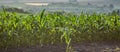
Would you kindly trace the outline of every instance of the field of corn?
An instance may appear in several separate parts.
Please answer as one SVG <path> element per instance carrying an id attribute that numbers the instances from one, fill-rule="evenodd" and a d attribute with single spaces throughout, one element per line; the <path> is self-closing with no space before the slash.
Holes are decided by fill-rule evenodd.
<path id="1" fill-rule="evenodd" d="M 66 13 L 61 13 L 57 12 L 53 13 L 45 12 L 45 10 L 44 10 L 39 14 L 29 14 L 23 15 L 13 12 L 6 12 L 4 9 L 1 13 L 0 11 L 0 48 L 16 47 L 23 46 L 43 45 L 46 44 L 65 44 L 67 45 L 67 49 L 70 48 L 72 43 L 89 42 L 107 41 L 115 41 L 119 42 L 120 40 L 120 16 L 114 13 L 115 14 L 95 14 L 97 13 L 90 14 L 86 14 L 82 13 L 78 15 Z"/>

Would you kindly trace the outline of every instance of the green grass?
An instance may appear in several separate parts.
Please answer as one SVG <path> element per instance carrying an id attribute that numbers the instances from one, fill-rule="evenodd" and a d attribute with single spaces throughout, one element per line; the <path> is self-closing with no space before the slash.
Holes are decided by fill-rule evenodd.
<path id="1" fill-rule="evenodd" d="M 66 52 L 70 52 L 69 51 L 68 49 L 72 47 L 71 46 L 72 43 L 87 42 L 85 41 L 90 42 L 107 41 L 120 41 L 120 16 L 116 14 L 112 15 L 113 14 L 84 14 L 82 13 L 78 15 L 63 13 L 62 14 L 58 12 L 59 13 L 48 13 L 43 10 L 40 14 L 34 15 L 20 15 L 16 13 L 12 13 L 4 11 L 0 13 L 0 48 L 16 47 L 23 46 L 43 45 L 46 44 L 58 44 L 58 43 L 62 44 L 66 43 L 67 44 L 67 48 Z"/>

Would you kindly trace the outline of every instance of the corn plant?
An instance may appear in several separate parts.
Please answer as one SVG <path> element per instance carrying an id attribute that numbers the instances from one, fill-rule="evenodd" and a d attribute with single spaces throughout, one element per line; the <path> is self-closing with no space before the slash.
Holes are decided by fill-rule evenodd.
<path id="1" fill-rule="evenodd" d="M 38 44 L 42 46 L 42 45 L 47 44 L 58 44 L 66 43 L 66 52 L 71 52 L 70 49 L 72 49 L 72 44 L 77 43 L 84 41 L 120 41 L 120 32 L 119 34 L 120 28 L 120 16 L 116 14 L 117 15 L 101 14 L 103 13 L 99 14 L 94 13 L 92 14 L 86 14 L 82 13 L 78 15 L 70 13 L 61 13 L 57 12 L 53 13 L 47 12 L 44 10 L 39 14 L 23 14 L 12 12 L 8 12 L 3 9 L 3 12 L 0 12 L 0 48 L 16 47 L 23 46 L 30 46 Z"/>

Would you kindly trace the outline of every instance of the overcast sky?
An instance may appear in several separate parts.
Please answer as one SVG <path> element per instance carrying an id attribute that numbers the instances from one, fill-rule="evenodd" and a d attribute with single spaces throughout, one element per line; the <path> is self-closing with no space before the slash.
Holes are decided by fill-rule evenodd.
<path id="1" fill-rule="evenodd" d="M 25 2 L 27 1 L 31 1 L 35 2 L 33 1 L 38 2 L 68 2 L 68 0 L 0 0 L 1 1 L 23 1 L 21 2 L 25 1 Z M 105 0 L 77 0 L 80 1 L 107 1 Z"/>
<path id="2" fill-rule="evenodd" d="M 67 2 L 69 0 L 33 0 L 31 1 L 36 1 L 47 2 Z M 103 1 L 101 0 L 77 0 L 80 1 Z M 30 0 L 26 0 L 24 1 L 28 1 Z"/>

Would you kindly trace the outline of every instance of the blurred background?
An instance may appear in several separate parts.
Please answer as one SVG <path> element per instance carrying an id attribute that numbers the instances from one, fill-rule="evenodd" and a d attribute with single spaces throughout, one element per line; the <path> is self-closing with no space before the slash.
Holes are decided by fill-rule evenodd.
<path id="1" fill-rule="evenodd" d="M 22 11 L 26 11 L 30 13 L 38 13 L 44 9 L 46 9 L 46 11 L 51 11 L 49 12 L 54 11 L 62 11 L 74 13 L 79 13 L 83 12 L 94 13 L 94 12 L 99 13 L 108 13 L 113 11 L 114 10 L 120 10 L 120 0 L 0 0 L 0 9 L 4 6 L 6 8 L 8 8 L 8 11 L 12 11 L 10 10 L 14 11 L 11 9 L 14 9 Z"/>

